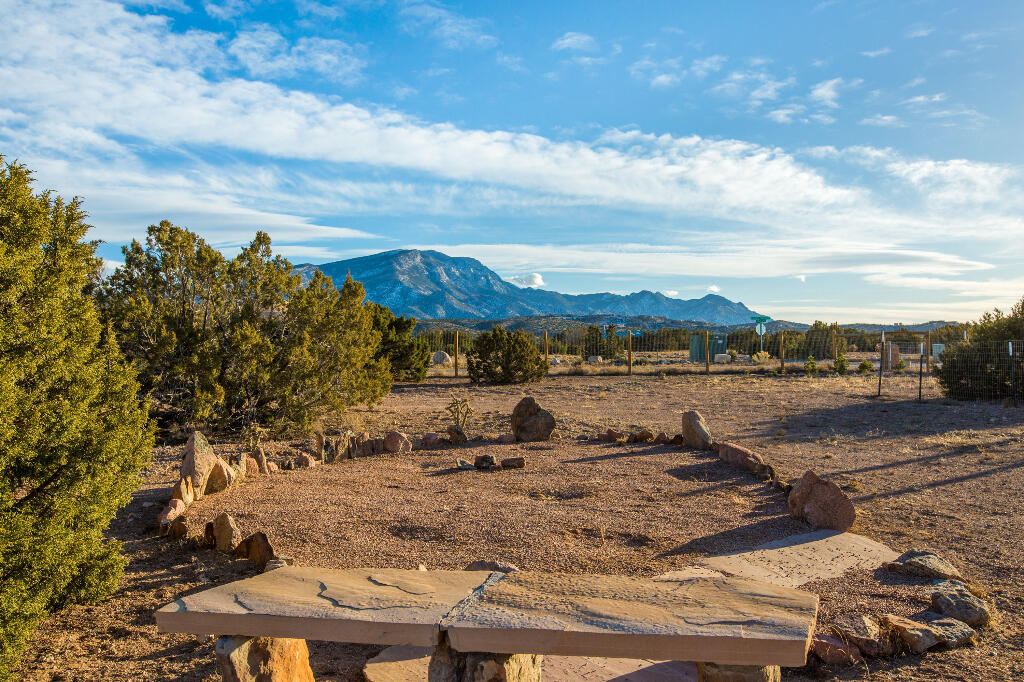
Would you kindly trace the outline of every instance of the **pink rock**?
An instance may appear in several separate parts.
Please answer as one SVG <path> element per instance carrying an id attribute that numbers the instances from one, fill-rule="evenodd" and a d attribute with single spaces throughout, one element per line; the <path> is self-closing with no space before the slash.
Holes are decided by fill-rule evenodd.
<path id="1" fill-rule="evenodd" d="M 310 468 L 315 467 L 317 463 L 315 459 L 310 455 L 306 453 L 300 453 L 296 459 L 296 466 Z"/>
<path id="2" fill-rule="evenodd" d="M 848 644 L 833 636 L 821 634 L 814 634 L 811 645 L 811 651 L 826 664 L 830 665 L 847 666 L 862 662 L 863 658 L 859 649 L 852 644 Z"/>
<path id="3" fill-rule="evenodd" d="M 812 471 L 807 471 L 790 492 L 788 500 L 791 516 L 803 519 L 816 528 L 827 528 L 844 532 L 852 527 L 856 518 L 856 511 L 851 501 L 835 483 L 821 479 Z"/>
<path id="4" fill-rule="evenodd" d="M 430 432 L 423 435 L 422 440 L 422 447 L 426 449 L 432 449 L 438 447 L 440 439 L 439 433 Z"/>
<path id="5" fill-rule="evenodd" d="M 504 444 L 508 444 L 516 442 L 516 436 L 510 433 L 505 433 L 498 437 L 498 442 Z"/>
<path id="6" fill-rule="evenodd" d="M 271 461 L 266 461 L 266 465 L 268 473 L 275 473 L 279 471 L 279 467 L 276 463 Z"/>
<path id="7" fill-rule="evenodd" d="M 259 464 L 255 458 L 251 456 L 246 456 L 245 459 L 246 476 L 254 476 L 259 474 L 260 472 Z"/>
<path id="8" fill-rule="evenodd" d="M 387 433 L 384 439 L 383 445 L 385 450 L 390 453 L 403 453 L 412 451 L 412 443 L 405 434 L 398 431 L 392 430 Z"/>
<path id="9" fill-rule="evenodd" d="M 183 501 L 173 497 L 168 504 L 160 514 L 158 517 L 158 523 L 162 524 L 173 520 L 182 514 L 186 511 L 186 507 Z"/>
<path id="10" fill-rule="evenodd" d="M 765 469 L 765 463 L 762 457 L 758 454 L 744 447 L 728 442 L 716 443 L 719 458 L 734 467 L 746 469 L 752 473 L 757 474 L 763 473 Z"/>
<path id="11" fill-rule="evenodd" d="M 659 432 L 656 436 L 654 440 L 654 444 L 667 444 L 671 442 L 671 438 L 667 433 L 663 432 Z"/>

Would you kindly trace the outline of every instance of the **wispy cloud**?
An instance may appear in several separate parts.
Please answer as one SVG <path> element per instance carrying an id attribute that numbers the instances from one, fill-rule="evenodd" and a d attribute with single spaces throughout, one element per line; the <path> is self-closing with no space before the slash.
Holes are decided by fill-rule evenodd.
<path id="1" fill-rule="evenodd" d="M 706 292 L 709 293 L 717 294 L 721 292 L 720 286 L 713 284 L 706 286 Z"/>
<path id="2" fill-rule="evenodd" d="M 935 30 L 933 27 L 925 25 L 916 25 L 907 29 L 905 33 L 905 38 L 914 39 L 926 37 L 932 34 Z"/>
<path id="3" fill-rule="evenodd" d="M 936 93 L 929 95 L 918 95 L 907 99 L 901 102 L 901 104 L 915 106 L 942 102 L 946 100 L 947 96 L 945 93 Z"/>
<path id="4" fill-rule="evenodd" d="M 808 96 L 811 101 L 819 105 L 830 108 L 837 108 L 839 105 L 838 100 L 842 89 L 857 87 L 862 83 L 861 79 L 849 80 L 839 77 L 817 83 L 813 86 Z"/>
<path id="5" fill-rule="evenodd" d="M 590 35 L 583 33 L 570 31 L 565 33 L 553 42 L 549 48 L 556 51 L 569 50 L 595 51 L 598 47 L 596 40 Z"/>
<path id="6" fill-rule="evenodd" d="M 228 46 L 228 51 L 252 75 L 259 78 L 275 78 L 290 77 L 300 73 L 314 73 L 326 79 L 348 84 L 358 81 L 367 62 L 357 55 L 352 46 L 340 40 L 304 37 L 292 45 L 279 33 L 268 26 L 261 26 L 253 29 L 239 32 Z"/>
<path id="7" fill-rule="evenodd" d="M 486 32 L 486 21 L 465 17 L 437 4 L 426 2 L 413 2 L 403 7 L 399 13 L 403 20 L 406 30 L 413 32 L 426 32 L 447 48 L 458 50 L 468 48 L 493 48 L 500 42 L 496 37 Z"/>
<path id="8" fill-rule="evenodd" d="M 718 71 L 723 67 L 727 60 L 725 56 L 716 54 L 705 58 L 694 60 L 691 65 L 690 70 L 696 77 L 703 78 L 710 74 Z"/>
<path id="9" fill-rule="evenodd" d="M 861 119 L 859 124 L 878 127 L 906 127 L 907 124 L 898 116 L 889 114 L 875 114 L 871 116 Z"/>
<path id="10" fill-rule="evenodd" d="M 509 281 L 517 286 L 531 288 L 537 288 L 545 286 L 545 283 L 541 274 L 539 273 L 531 273 L 529 274 L 521 275 L 510 277 Z"/>
<path id="11" fill-rule="evenodd" d="M 885 55 L 889 54 L 893 51 L 888 47 L 884 47 L 879 49 L 868 51 L 863 51 L 859 53 L 862 55 L 871 58 L 876 58 Z"/>

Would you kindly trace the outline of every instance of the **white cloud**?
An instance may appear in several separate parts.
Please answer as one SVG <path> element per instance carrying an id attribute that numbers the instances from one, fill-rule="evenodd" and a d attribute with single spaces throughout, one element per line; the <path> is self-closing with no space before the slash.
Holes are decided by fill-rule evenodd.
<path id="1" fill-rule="evenodd" d="M 905 88 L 912 88 L 917 87 L 925 83 L 926 79 L 922 77 L 917 77 L 909 81 L 900 87 Z"/>
<path id="2" fill-rule="evenodd" d="M 906 127 L 906 124 L 896 115 L 875 114 L 861 120 L 859 124 L 879 127 Z"/>
<path id="3" fill-rule="evenodd" d="M 789 77 L 784 80 L 779 80 L 764 71 L 733 71 L 720 83 L 712 88 L 709 92 L 735 98 L 745 98 L 752 108 L 757 108 L 766 100 L 773 100 L 778 99 L 781 90 L 795 85 L 796 81 L 794 77 Z"/>
<path id="4" fill-rule="evenodd" d="M 809 95 L 811 100 L 823 106 L 831 108 L 838 108 L 838 103 L 839 91 L 844 83 L 844 79 L 839 77 L 820 82 L 813 86 Z"/>
<path id="5" fill-rule="evenodd" d="M 202 4 L 204 9 L 209 16 L 216 19 L 227 20 L 232 20 L 248 12 L 254 3 L 247 0 L 222 0 L 216 1 L 208 0 Z"/>
<path id="6" fill-rule="evenodd" d="M 646 81 L 653 88 L 663 88 L 675 86 L 680 83 L 686 74 L 686 70 L 682 65 L 682 58 L 674 58 L 660 61 L 656 61 L 649 59 L 642 59 L 635 62 L 629 67 L 630 75 L 637 80 Z"/>
<path id="7" fill-rule="evenodd" d="M 532 273 L 523 275 L 510 277 L 509 281 L 517 286 L 531 288 L 537 288 L 545 286 L 542 275 L 539 273 Z"/>
<path id="8" fill-rule="evenodd" d="M 661 293 L 666 296 L 670 298 L 677 298 L 679 295 L 679 291 L 675 290 L 662 290 Z"/>
<path id="9" fill-rule="evenodd" d="M 523 64 L 523 59 L 520 57 L 500 53 L 496 55 L 496 62 L 500 65 L 512 71 L 519 72 L 526 72 L 527 70 Z"/>
<path id="10" fill-rule="evenodd" d="M 926 37 L 934 32 L 934 28 L 929 26 L 919 25 L 909 28 L 905 33 L 905 37 L 913 39 Z"/>
<path id="11" fill-rule="evenodd" d="M 767 117 L 772 120 L 779 123 L 790 123 L 794 121 L 794 116 L 797 116 L 807 109 L 803 105 L 795 104 L 790 104 L 774 110 L 768 113 Z"/>
<path id="12" fill-rule="evenodd" d="M 565 33 L 553 42 L 549 49 L 558 51 L 565 50 L 574 50 L 593 51 L 597 49 L 597 41 L 591 36 L 584 33 L 570 31 Z"/>
<path id="13" fill-rule="evenodd" d="M 712 73 L 719 71 L 724 65 L 728 58 L 722 55 L 712 55 L 708 57 L 694 60 L 691 65 L 690 70 L 696 77 L 703 78 Z"/>
<path id="14" fill-rule="evenodd" d="M 271 78 L 290 77 L 302 72 L 311 72 L 337 82 L 349 84 L 360 80 L 366 62 L 355 54 L 351 46 L 341 40 L 303 37 L 292 45 L 279 33 L 268 26 L 261 26 L 253 29 L 239 32 L 227 49 L 250 74 L 259 78 Z"/>
<path id="15" fill-rule="evenodd" d="M 721 292 L 721 288 L 718 285 L 712 284 L 706 287 L 706 292 L 708 293 L 717 294 Z"/>
<path id="16" fill-rule="evenodd" d="M 947 97 L 945 93 L 937 93 L 930 95 L 918 95 L 907 99 L 900 103 L 906 105 L 920 105 L 932 103 L 936 103 L 944 101 Z"/>
<path id="17" fill-rule="evenodd" d="M 867 51 L 860 52 L 861 55 L 871 58 L 876 58 L 888 54 L 892 52 L 891 48 L 886 47 L 875 50 Z"/>
<path id="18" fill-rule="evenodd" d="M 795 279 L 797 279 L 803 283 L 807 282 L 806 281 L 807 276 L 803 274 L 799 274 L 801 275 L 795 275 Z"/>
<path id="19" fill-rule="evenodd" d="M 482 20 L 465 17 L 432 2 L 413 2 L 403 7 L 399 12 L 406 30 L 414 33 L 424 31 L 437 40 L 445 47 L 451 49 L 480 48 L 484 49 L 495 47 L 499 40 L 485 31 L 486 23 Z"/>

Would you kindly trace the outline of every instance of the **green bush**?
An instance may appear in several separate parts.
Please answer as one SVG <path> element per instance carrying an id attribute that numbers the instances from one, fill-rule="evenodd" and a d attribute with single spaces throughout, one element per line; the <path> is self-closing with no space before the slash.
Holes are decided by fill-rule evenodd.
<path id="1" fill-rule="evenodd" d="M 844 353 L 839 352 L 836 357 L 833 363 L 833 371 L 840 375 L 845 375 L 849 370 L 850 364 Z"/>
<path id="2" fill-rule="evenodd" d="M 959 399 L 997 399 L 1011 397 L 1024 397 L 1024 297 L 1007 314 L 997 309 L 983 315 L 977 322 L 966 325 L 970 342 L 953 342 L 963 333 L 959 327 L 939 357 L 939 364 L 934 370 L 945 395 Z M 1014 341 L 1014 353 L 1012 359 L 1009 354 L 1009 341 Z"/>
<path id="3" fill-rule="evenodd" d="M 387 360 L 393 379 L 397 381 L 422 381 L 426 377 L 430 356 L 429 344 L 425 335 L 413 336 L 413 331 L 416 325 L 416 319 L 412 317 L 395 316 L 389 308 L 375 303 L 366 304 L 373 317 L 373 326 L 376 332 L 380 334 L 380 342 L 374 358 Z"/>
<path id="4" fill-rule="evenodd" d="M 494 326 L 491 332 L 483 333 L 475 338 L 473 350 L 466 355 L 468 374 L 472 382 L 477 383 L 484 381 L 492 383 L 522 383 L 541 380 L 546 374 L 548 368 L 531 335 L 520 329 L 510 333 L 500 326 Z"/>
<path id="5" fill-rule="evenodd" d="M 813 356 L 809 356 L 807 360 L 803 365 L 805 373 L 809 376 L 816 376 L 819 370 L 818 366 Z"/>
<path id="6" fill-rule="evenodd" d="M 148 460 L 154 442 L 146 411 L 140 404 L 135 373 L 101 324 L 91 297 L 100 267 L 93 242 L 83 241 L 88 229 L 78 199 L 69 203 L 50 193 L 33 194 L 31 173 L 20 164 L 5 164 L 0 156 L 0 680 L 9 677 L 29 636 L 46 613 L 71 603 L 99 601 L 115 590 L 125 564 L 118 542 L 105 537 L 104 531 L 138 485 L 138 473 Z"/>
<path id="7" fill-rule="evenodd" d="M 870 374 L 874 372 L 875 368 L 873 363 L 869 359 L 864 359 L 858 364 L 857 372 L 861 374 Z"/>
<path id="8" fill-rule="evenodd" d="M 901 358 L 893 367 L 894 374 L 900 375 L 905 374 L 908 368 L 908 364 L 905 360 Z"/>
<path id="9" fill-rule="evenodd" d="M 391 378 L 387 359 L 377 354 L 381 335 L 374 327 L 374 314 L 364 303 L 364 288 L 349 277 L 339 289 L 317 269 L 305 286 L 288 261 L 271 253 L 269 236 L 259 231 L 251 244 L 230 261 L 191 232 L 165 221 L 149 228 L 145 246 L 136 241 L 123 249 L 125 263 L 104 282 L 98 298 L 125 354 L 138 364 L 143 387 L 179 421 L 239 429 L 254 421 L 280 428 L 296 426 L 307 430 L 322 410 L 380 401 L 390 388 Z"/>

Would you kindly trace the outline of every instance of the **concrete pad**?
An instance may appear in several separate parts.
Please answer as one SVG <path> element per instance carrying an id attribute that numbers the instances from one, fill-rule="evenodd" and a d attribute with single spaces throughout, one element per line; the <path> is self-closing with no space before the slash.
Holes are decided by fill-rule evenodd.
<path id="1" fill-rule="evenodd" d="M 440 620 L 493 574 L 487 571 L 411 571 L 396 569 L 362 569 L 334 570 L 287 566 L 267 573 L 186 596 L 158 610 L 155 615 L 160 631 L 199 634 L 223 634 L 277 637 L 373 644 L 435 645 L 438 641 Z"/>
<path id="2" fill-rule="evenodd" d="M 441 622 L 453 649 L 464 652 L 525 653 L 565 656 L 585 656 L 600 653 L 612 658 L 644 658 L 653 660 L 714 661 L 722 664 L 803 666 L 817 614 L 818 596 L 797 590 L 740 578 L 693 578 L 675 581 L 619 576 L 555 574 L 522 572 L 509 574 L 462 604 Z"/>
<path id="3" fill-rule="evenodd" d="M 824 529 L 772 541 L 748 551 L 707 558 L 699 563 L 702 567 L 729 575 L 768 582 L 780 586 L 797 587 L 813 581 L 838 577 L 849 571 L 863 569 L 872 570 L 898 557 L 897 553 L 882 544 L 860 535 Z"/>
<path id="4" fill-rule="evenodd" d="M 698 682 L 696 667 L 693 663 L 674 661 L 654 661 L 643 659 L 545 656 L 542 666 L 542 674 L 545 682 Z M 377 656 L 367 661 L 363 671 L 368 682 L 422 682 L 426 680 L 432 649 L 427 647 L 393 646 L 384 650 Z"/>

